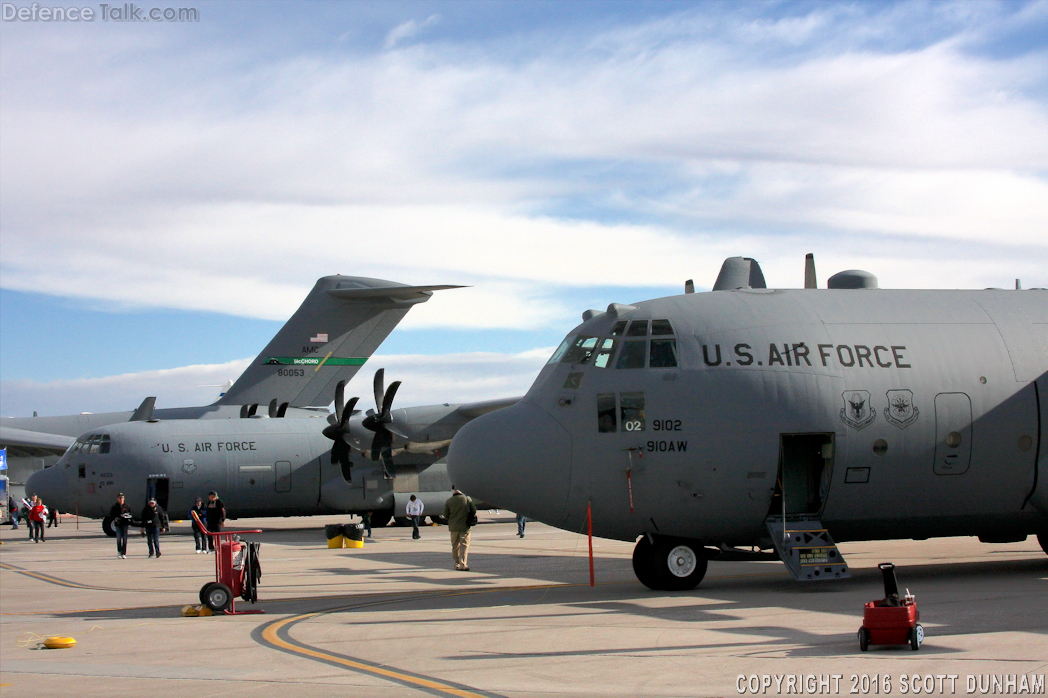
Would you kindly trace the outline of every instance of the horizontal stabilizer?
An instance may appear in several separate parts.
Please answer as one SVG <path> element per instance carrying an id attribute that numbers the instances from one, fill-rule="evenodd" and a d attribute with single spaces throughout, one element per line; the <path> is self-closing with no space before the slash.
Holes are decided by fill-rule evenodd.
<path id="1" fill-rule="evenodd" d="M 460 288 L 465 286 L 449 285 L 419 286 L 402 286 L 396 285 L 384 287 L 361 287 L 357 288 L 341 287 L 329 290 L 328 294 L 344 301 L 376 301 L 384 299 L 390 299 L 401 302 L 423 302 L 431 296 L 433 291 Z"/>

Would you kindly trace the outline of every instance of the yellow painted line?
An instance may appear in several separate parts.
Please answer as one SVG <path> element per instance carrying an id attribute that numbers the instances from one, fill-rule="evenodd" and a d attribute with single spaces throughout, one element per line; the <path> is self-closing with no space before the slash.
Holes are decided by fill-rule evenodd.
<path id="1" fill-rule="evenodd" d="M 464 690 L 433 680 L 412 676 L 391 670 L 373 666 L 310 648 L 291 644 L 278 637 L 277 631 L 288 623 L 301 621 L 322 613 L 312 613 L 286 619 L 268 627 L 263 633 L 263 637 L 272 645 L 290 652 L 341 665 L 354 670 L 394 680 L 400 683 L 408 684 L 462 698 L 485 698 L 482 694 Z"/>
<path id="2" fill-rule="evenodd" d="M 314 370 L 316 372 L 320 371 L 319 370 L 333 354 L 333 351 L 329 351 L 322 361 L 318 364 Z"/>

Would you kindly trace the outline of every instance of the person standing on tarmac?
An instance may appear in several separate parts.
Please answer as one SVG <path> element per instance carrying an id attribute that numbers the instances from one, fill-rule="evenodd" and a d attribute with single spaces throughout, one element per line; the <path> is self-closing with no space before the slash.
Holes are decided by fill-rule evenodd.
<path id="1" fill-rule="evenodd" d="M 419 522 L 424 510 L 424 504 L 412 494 L 409 501 L 406 506 L 406 513 L 411 519 L 413 527 L 413 539 L 420 539 Z"/>
<path id="2" fill-rule="evenodd" d="M 467 497 L 460 491 L 456 489 L 451 497 L 446 501 L 443 511 L 443 516 L 447 519 L 451 540 L 453 557 L 456 571 L 470 571 L 467 563 L 468 549 L 470 541 L 470 529 L 475 520 L 477 509 L 471 498 Z"/>
<path id="3" fill-rule="evenodd" d="M 13 497 L 9 495 L 8 503 L 8 507 L 12 528 L 12 530 L 17 530 L 19 525 L 20 513 L 18 506 Z"/>
<path id="4" fill-rule="evenodd" d="M 141 525 L 146 534 L 149 553 L 149 558 L 159 558 L 161 555 L 159 543 L 159 534 L 161 530 L 167 528 L 166 514 L 162 508 L 158 505 L 155 499 L 151 498 L 143 509 L 141 516 Z"/>
<path id="5" fill-rule="evenodd" d="M 56 508 L 51 508 L 48 514 L 47 521 L 47 528 L 51 528 L 52 524 L 57 529 L 59 522 L 59 513 Z"/>
<path id="6" fill-rule="evenodd" d="M 205 531 L 201 529 L 201 526 L 206 525 L 207 514 L 207 510 L 203 503 L 201 498 L 197 497 L 194 504 L 189 513 L 189 519 L 192 523 L 192 528 L 196 550 L 196 554 L 208 553 L 208 539 L 209 537 Z M 193 516 L 194 512 L 201 523 L 197 524 Z"/>
<path id="7" fill-rule="evenodd" d="M 223 503 L 218 497 L 217 492 L 211 491 L 208 495 L 208 502 L 205 504 L 207 527 L 210 532 L 215 533 L 220 532 L 226 517 L 226 513 Z M 208 545 L 209 553 L 214 553 L 214 536 L 208 536 Z"/>
<path id="8" fill-rule="evenodd" d="M 34 498 L 34 502 L 29 515 L 31 531 L 31 539 L 35 542 L 45 542 L 44 533 L 44 522 L 47 515 L 47 509 L 40 498 Z"/>
<path id="9" fill-rule="evenodd" d="M 122 559 L 126 559 L 128 530 L 132 522 L 132 515 L 130 507 L 125 502 L 124 494 L 119 492 L 116 502 L 111 509 L 109 515 L 112 521 L 112 527 L 116 534 L 116 539 L 118 558 Z"/>

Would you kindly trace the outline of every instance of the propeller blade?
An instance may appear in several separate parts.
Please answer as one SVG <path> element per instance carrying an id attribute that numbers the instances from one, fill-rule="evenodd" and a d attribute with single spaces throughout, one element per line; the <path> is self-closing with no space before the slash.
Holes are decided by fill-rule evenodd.
<path id="1" fill-rule="evenodd" d="M 284 402 L 280 404 L 280 405 L 277 411 L 277 418 L 284 418 L 287 410 L 289 406 L 289 402 Z"/>
<path id="2" fill-rule="evenodd" d="M 338 423 L 341 429 L 345 430 L 356 404 L 360 398 L 354 396 L 345 406 L 342 412 L 341 420 Z"/>
<path id="3" fill-rule="evenodd" d="M 335 413 L 336 421 L 341 422 L 344 409 L 344 394 L 346 382 L 347 381 L 343 380 L 337 384 L 335 394 Z"/>
<path id="4" fill-rule="evenodd" d="M 382 400 L 384 389 L 384 368 L 381 368 L 376 371 L 373 384 L 376 410 L 381 411 Z"/>
<path id="5" fill-rule="evenodd" d="M 271 400 L 271 401 L 268 407 L 268 416 L 271 418 L 276 418 L 278 405 L 278 400 L 275 398 Z"/>
<path id="6" fill-rule="evenodd" d="M 394 381 L 389 387 L 385 394 L 382 404 L 381 416 L 383 421 L 387 422 L 391 419 L 390 415 L 390 411 L 393 400 L 401 384 L 401 381 Z"/>
<path id="7" fill-rule="evenodd" d="M 241 406 L 240 413 L 240 419 L 244 419 L 248 417 L 249 405 L 245 404 Z"/>
<path id="8" fill-rule="evenodd" d="M 388 430 L 381 428 L 375 432 L 370 450 L 372 461 L 378 461 L 383 450 L 387 450 L 391 448 L 392 442 L 392 435 Z"/>

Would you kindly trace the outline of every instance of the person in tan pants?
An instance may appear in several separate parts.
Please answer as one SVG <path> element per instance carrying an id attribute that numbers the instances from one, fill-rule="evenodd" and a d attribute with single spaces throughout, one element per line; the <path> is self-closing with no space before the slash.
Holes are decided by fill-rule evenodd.
<path id="1" fill-rule="evenodd" d="M 475 524 L 477 511 L 475 504 L 459 490 L 454 490 L 453 495 L 446 501 L 443 511 L 443 515 L 447 520 L 450 533 L 455 569 L 461 571 L 469 571 L 467 560 L 470 537 L 470 528 Z"/>

